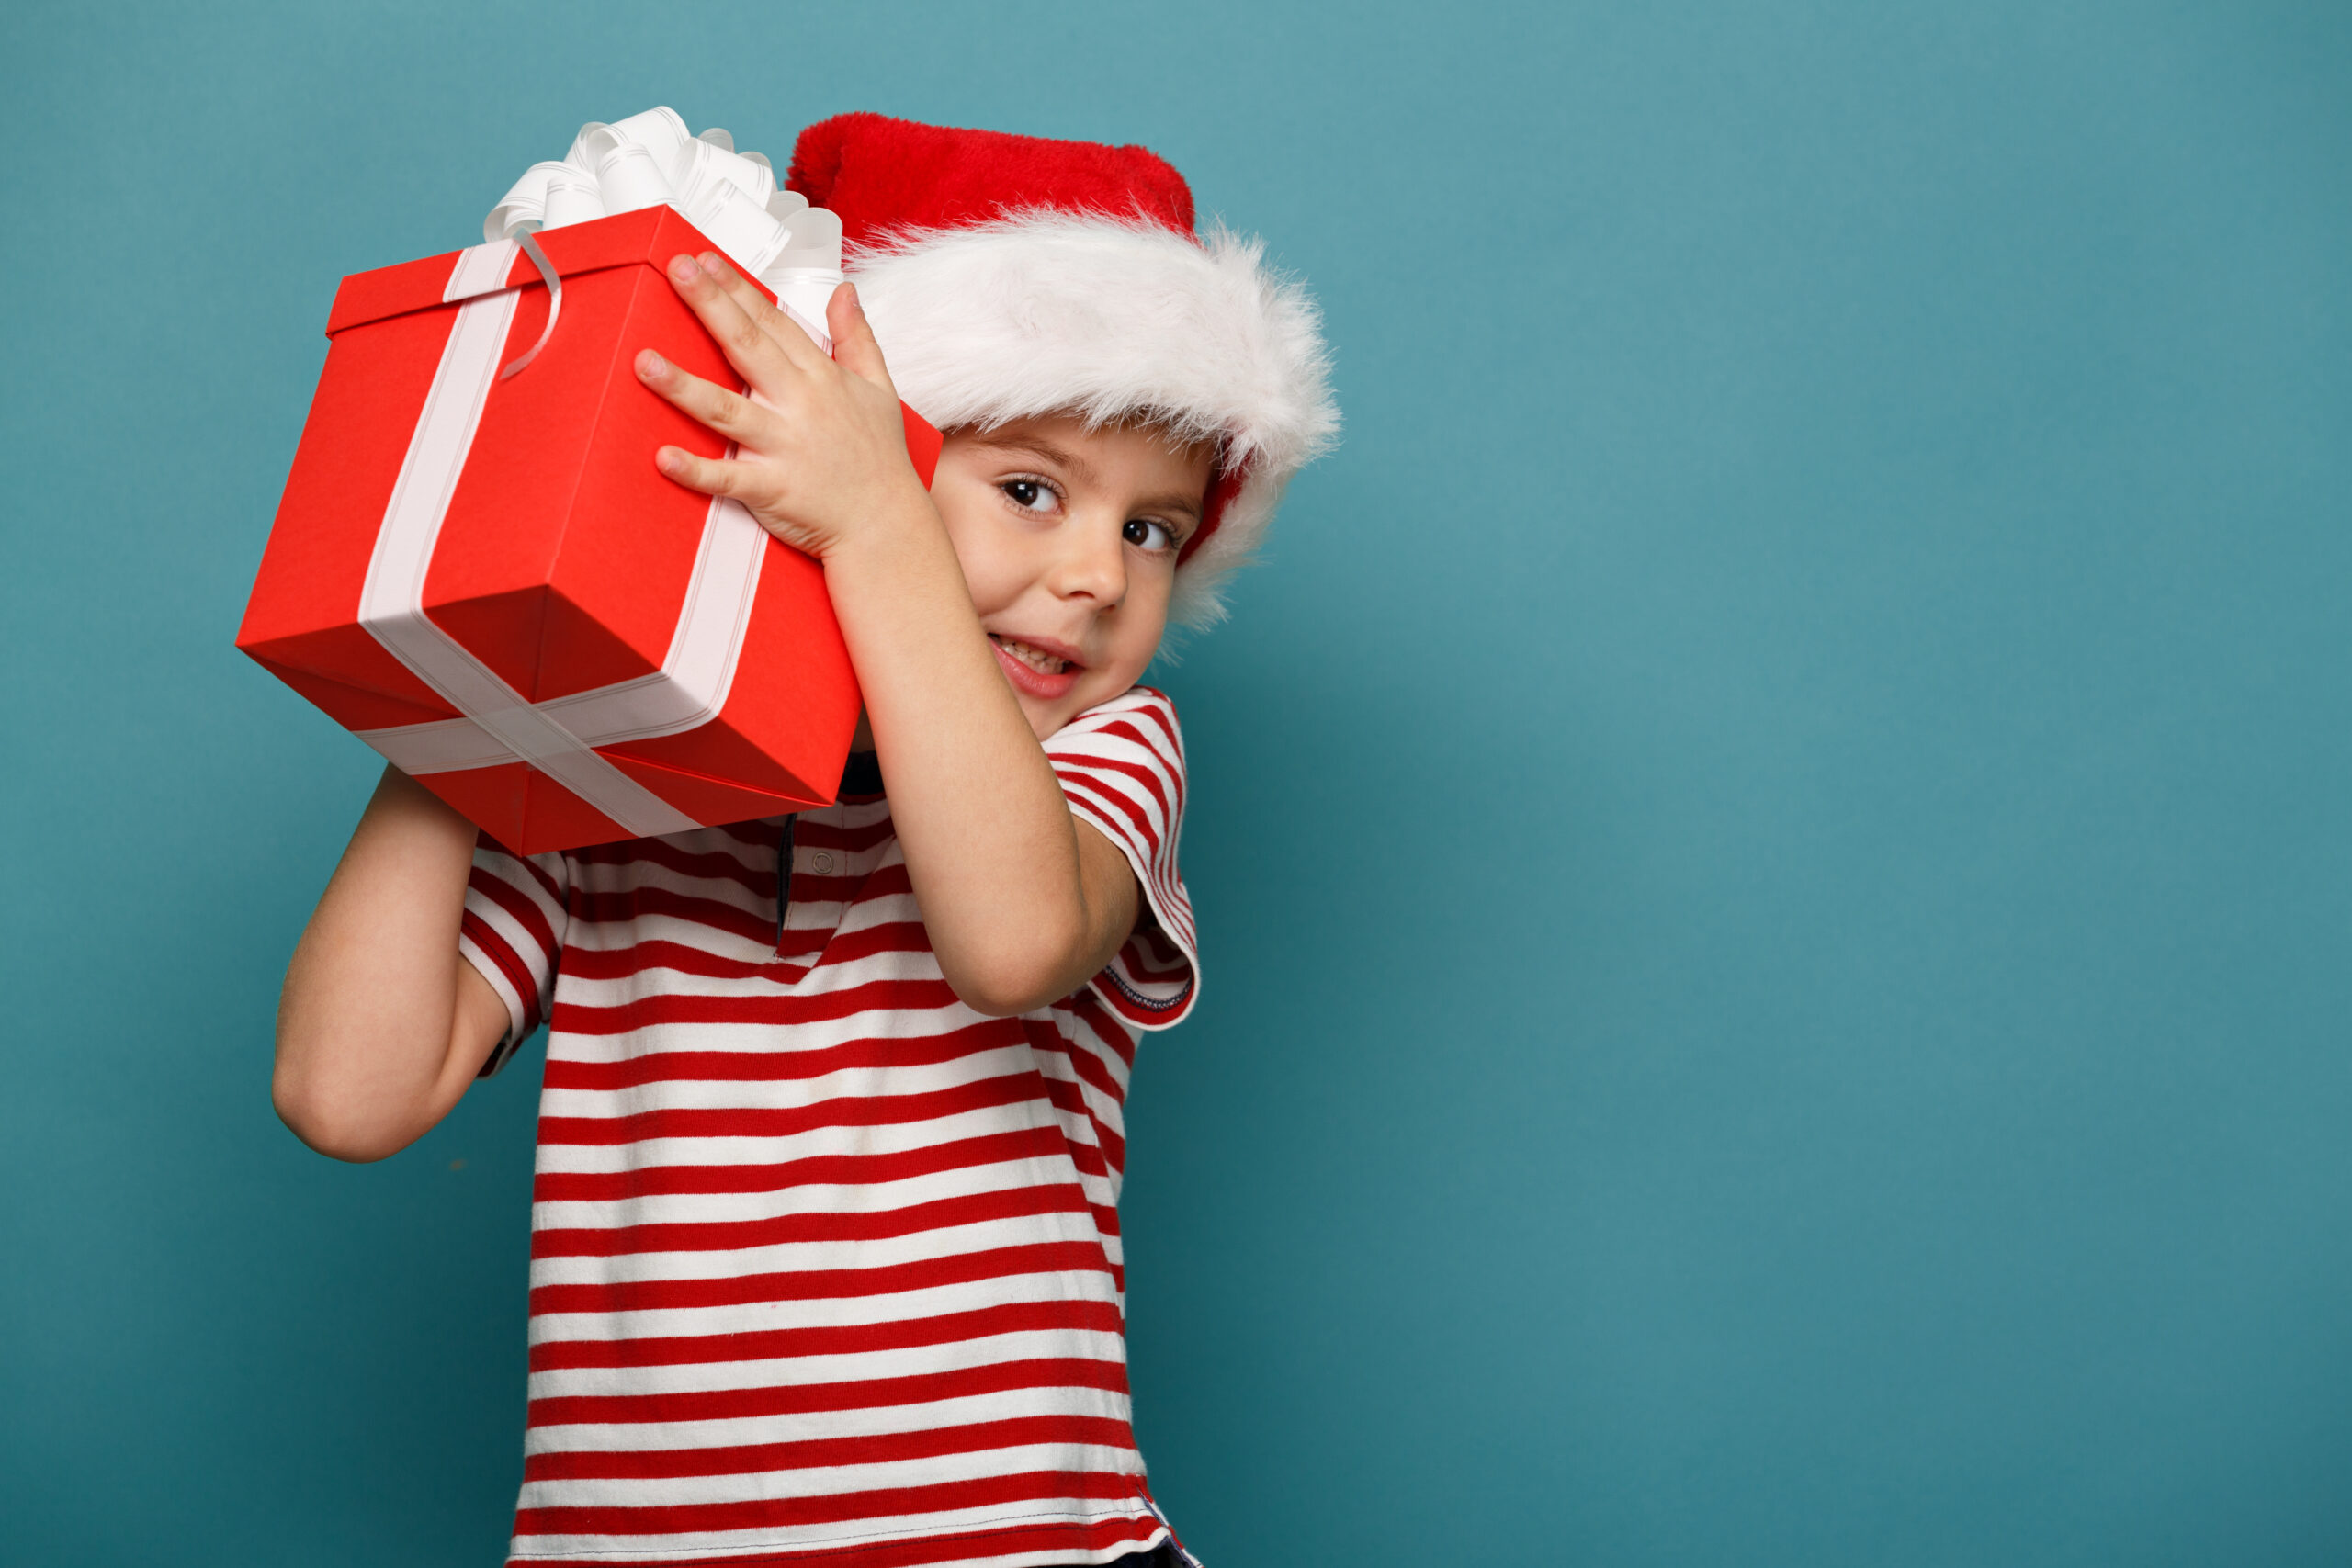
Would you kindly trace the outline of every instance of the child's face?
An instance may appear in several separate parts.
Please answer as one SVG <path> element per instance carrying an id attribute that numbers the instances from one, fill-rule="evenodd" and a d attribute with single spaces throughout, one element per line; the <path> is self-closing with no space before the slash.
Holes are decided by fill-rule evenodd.
<path id="1" fill-rule="evenodd" d="M 1132 423 L 1088 430 L 1075 418 L 1049 417 L 948 434 L 931 492 L 953 542 L 983 628 L 1035 735 L 1043 740 L 1084 709 L 1123 693 L 1141 677 L 1164 631 L 1179 548 L 1200 525 L 1213 456 L 1209 446 L 1172 446 L 1158 427 Z"/>

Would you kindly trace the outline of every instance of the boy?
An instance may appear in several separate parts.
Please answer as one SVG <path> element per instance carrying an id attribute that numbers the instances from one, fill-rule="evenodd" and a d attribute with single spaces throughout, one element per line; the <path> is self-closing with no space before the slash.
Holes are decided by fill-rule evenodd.
<path id="1" fill-rule="evenodd" d="M 388 770 L 291 962 L 280 1014 L 275 1101 L 299 1136 L 338 1158 L 379 1159 L 417 1138 L 550 1017 L 535 1190 L 528 1437 L 512 1560 L 623 1563 L 1046 1564 L 1147 1561 L 1180 1551 L 1149 1496 L 1127 1419 L 1117 1201 L 1123 1098 L 1138 1032 L 1176 1023 L 1197 993 L 1191 908 L 1174 860 L 1184 787 L 1182 747 L 1168 699 L 1137 683 L 1169 622 L 1214 619 L 1217 581 L 1255 547 L 1289 478 L 1335 431 L 1314 307 L 1229 235 L 1198 243 L 1182 176 L 1146 151 L 939 129 L 854 114 L 811 126 L 797 146 L 790 184 L 839 216 L 863 254 L 829 308 L 831 359 L 715 254 L 674 259 L 669 276 L 752 389 L 743 397 L 640 354 L 640 382 L 739 445 L 731 461 L 654 454 L 677 483 L 738 498 L 777 536 L 820 559 L 867 705 L 839 805 L 800 815 L 519 860 L 401 774 Z M 904 455 L 899 396 L 948 434 L 928 494 Z"/>

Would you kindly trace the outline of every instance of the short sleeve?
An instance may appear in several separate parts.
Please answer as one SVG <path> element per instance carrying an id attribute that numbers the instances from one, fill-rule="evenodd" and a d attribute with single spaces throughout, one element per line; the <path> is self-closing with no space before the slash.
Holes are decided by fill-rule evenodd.
<path id="1" fill-rule="evenodd" d="M 487 1078 L 501 1070 L 548 1014 L 566 920 L 567 863 L 560 853 L 549 853 L 527 858 L 514 855 L 484 833 L 478 838 L 460 926 L 459 952 L 500 995 L 508 1010 L 510 1028 L 479 1074 Z"/>
<path id="2" fill-rule="evenodd" d="M 1189 1013 L 1198 993 L 1198 964 L 1193 912 L 1176 862 L 1186 783 L 1182 742 L 1173 705 L 1162 693 L 1138 685 L 1119 697 L 1084 712 L 1046 740 L 1044 748 L 1074 813 L 1118 846 L 1136 874 L 1150 914 L 1111 963 L 1089 984 L 1121 1020 L 1143 1030 L 1170 1027 Z"/>

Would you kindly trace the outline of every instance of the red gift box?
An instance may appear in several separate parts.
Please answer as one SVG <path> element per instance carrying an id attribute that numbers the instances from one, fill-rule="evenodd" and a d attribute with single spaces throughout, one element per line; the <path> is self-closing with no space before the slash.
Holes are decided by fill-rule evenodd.
<path id="1" fill-rule="evenodd" d="M 650 346 L 693 374 L 732 387 L 741 382 L 662 274 L 669 258 L 711 247 L 675 210 L 659 206 L 541 233 L 537 241 L 561 284 L 554 331 L 546 333 L 550 293 L 535 261 L 510 240 L 345 277 L 329 317 L 330 349 L 236 644 L 506 846 L 527 854 L 788 812 L 833 801 L 862 701 L 818 563 L 774 540 L 739 504 L 684 490 L 657 472 L 651 456 L 663 443 L 718 457 L 727 444 L 640 385 L 632 356 Z M 909 452 L 928 485 L 941 438 L 908 411 Z"/>

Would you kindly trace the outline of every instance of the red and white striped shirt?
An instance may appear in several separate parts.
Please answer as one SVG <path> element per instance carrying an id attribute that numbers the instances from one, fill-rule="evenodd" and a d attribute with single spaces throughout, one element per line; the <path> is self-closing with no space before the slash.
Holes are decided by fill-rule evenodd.
<path id="1" fill-rule="evenodd" d="M 1149 915 L 1113 964 L 1074 995 L 1020 1018 L 989 1019 L 957 1000 L 931 951 L 876 777 L 825 810 L 522 860 L 485 842 L 476 855 L 460 944 L 514 1015 L 492 1072 L 545 1013 L 551 1021 L 534 1183 L 527 1454 L 511 1561 L 667 1565 L 820 1562 L 842 1567 L 1102 1562 L 1163 1539 L 1129 1426 L 1117 1200 L 1125 1157 L 1122 1105 L 1140 1032 L 1178 1022 L 1197 994 L 1193 915 L 1175 862 L 1184 785 L 1182 739 L 1168 698 L 1142 686 L 1077 717 L 1045 746 L 1073 811 L 1123 850 L 1142 886 Z"/>

